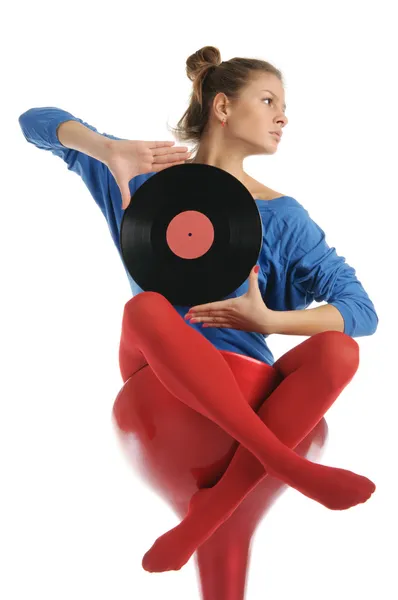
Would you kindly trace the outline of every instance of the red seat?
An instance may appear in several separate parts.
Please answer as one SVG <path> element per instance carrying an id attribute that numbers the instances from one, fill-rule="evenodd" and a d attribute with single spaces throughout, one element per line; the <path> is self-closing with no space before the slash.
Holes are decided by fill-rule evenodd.
<path id="1" fill-rule="evenodd" d="M 238 446 L 238 442 L 213 422 L 185 405 L 166 390 L 153 373 L 149 366 L 145 365 L 134 373 L 124 384 L 115 401 L 113 409 L 113 419 L 120 442 L 131 464 L 144 480 L 165 499 L 181 519 L 186 515 L 191 496 L 200 488 L 213 486 L 222 476 Z M 252 533 L 263 516 L 286 486 L 272 477 L 265 477 L 245 499 L 234 513 L 195 553 L 201 581 L 203 600 L 243 600 Z M 279 383 L 275 369 L 267 364 L 233 352 L 221 351 L 232 370 L 239 386 L 251 407 L 256 411 Z M 307 456 L 311 448 L 311 461 L 318 457 L 327 435 L 327 424 L 323 418 L 318 425 L 296 449 L 297 454 Z M 232 582 L 230 564 L 232 558 L 234 562 Z"/>

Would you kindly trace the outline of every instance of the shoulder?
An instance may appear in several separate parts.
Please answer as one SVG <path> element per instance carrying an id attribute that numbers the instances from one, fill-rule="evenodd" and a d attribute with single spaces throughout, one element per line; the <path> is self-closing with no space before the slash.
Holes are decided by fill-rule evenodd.
<path id="1" fill-rule="evenodd" d="M 253 180 L 253 181 L 247 186 L 250 192 L 254 199 L 267 201 L 271 201 L 278 198 L 285 197 L 285 194 L 279 192 L 261 184 Z"/>
<path id="2" fill-rule="evenodd" d="M 310 213 L 303 205 L 293 198 L 289 197 L 289 201 L 285 203 L 281 210 L 275 211 L 275 217 L 278 223 L 280 235 L 281 254 L 286 259 L 291 260 L 298 256 L 302 256 L 311 252 L 311 256 L 315 256 L 319 253 L 324 252 L 326 247 L 326 234 L 324 229 L 312 217 Z"/>
<path id="3" fill-rule="evenodd" d="M 287 256 L 298 250 L 306 250 L 316 245 L 324 242 L 326 234 L 322 228 L 312 217 L 309 211 L 297 200 L 291 196 L 283 196 L 279 198 L 275 198 L 272 202 L 257 203 L 263 226 L 263 237 L 273 240 L 271 245 L 277 244 L 281 255 Z"/>
<path id="4" fill-rule="evenodd" d="M 275 190 L 274 190 L 251 177 L 245 173 L 245 179 L 243 182 L 245 186 L 253 197 L 258 200 L 270 201 L 277 198 L 283 197 L 286 195 Z"/>
<path id="5" fill-rule="evenodd" d="M 269 188 L 264 188 L 266 189 L 260 189 L 256 191 L 251 191 L 252 196 L 256 199 L 259 200 L 267 201 L 271 201 L 279 198 L 286 197 L 286 195 L 282 193 L 276 191 Z"/>

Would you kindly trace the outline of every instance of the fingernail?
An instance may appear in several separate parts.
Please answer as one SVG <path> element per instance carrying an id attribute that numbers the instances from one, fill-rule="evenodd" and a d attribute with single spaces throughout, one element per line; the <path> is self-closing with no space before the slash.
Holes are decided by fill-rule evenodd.
<path id="1" fill-rule="evenodd" d="M 257 264 L 254 268 L 254 272 L 257 274 L 259 270 L 259 266 Z"/>

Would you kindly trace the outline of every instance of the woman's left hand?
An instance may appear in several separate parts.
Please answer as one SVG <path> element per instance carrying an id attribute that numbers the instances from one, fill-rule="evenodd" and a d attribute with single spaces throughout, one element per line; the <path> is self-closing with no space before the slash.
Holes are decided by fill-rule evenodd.
<path id="1" fill-rule="evenodd" d="M 239 297 L 195 306 L 191 308 L 184 317 L 192 323 L 203 323 L 203 327 L 229 328 L 246 331 L 267 334 L 275 333 L 275 320 L 276 312 L 266 307 L 258 285 L 258 269 L 256 273 L 254 266 L 249 277 L 249 288 L 246 294 Z"/>

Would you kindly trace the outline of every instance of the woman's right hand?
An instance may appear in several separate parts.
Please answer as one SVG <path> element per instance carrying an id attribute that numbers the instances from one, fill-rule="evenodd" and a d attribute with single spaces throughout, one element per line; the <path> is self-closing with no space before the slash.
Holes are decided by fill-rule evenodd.
<path id="1" fill-rule="evenodd" d="M 106 160 L 104 162 L 108 167 L 115 179 L 121 192 L 122 200 L 122 209 L 125 210 L 129 205 L 131 198 L 131 194 L 129 188 L 129 181 L 137 175 L 152 172 L 158 172 L 172 166 L 185 163 L 191 154 L 186 146 L 172 147 L 175 141 L 154 141 L 112 140 Z"/>

